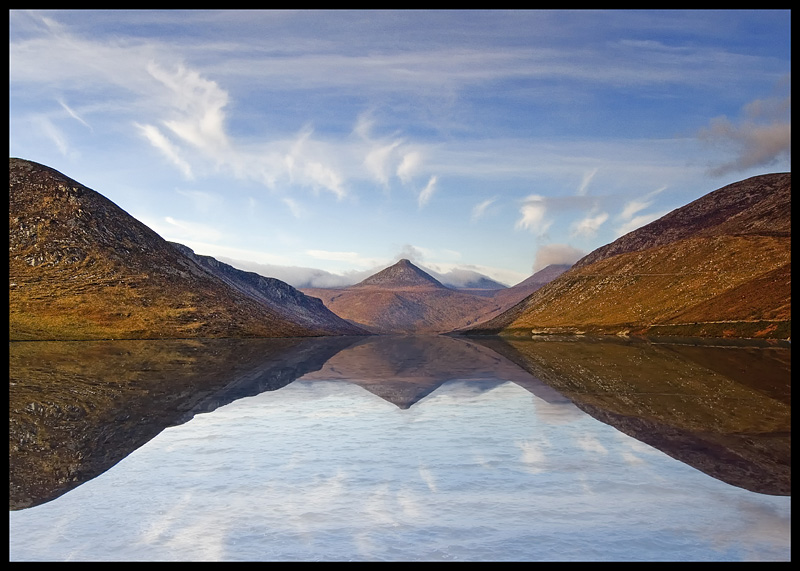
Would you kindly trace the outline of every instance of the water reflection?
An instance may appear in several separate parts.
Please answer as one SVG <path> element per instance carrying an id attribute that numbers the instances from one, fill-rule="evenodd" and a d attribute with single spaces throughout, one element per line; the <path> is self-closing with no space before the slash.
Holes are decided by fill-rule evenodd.
<path id="1" fill-rule="evenodd" d="M 749 490 L 780 495 L 790 495 L 790 418 L 789 349 L 774 347 L 704 347 L 636 341 L 582 340 L 513 341 L 410 336 L 387 337 L 257 340 L 219 340 L 10 343 L 10 509 L 17 510 L 47 502 L 102 473 L 164 430 L 240 398 L 278 389 L 300 378 L 354 384 L 406 411 L 454 379 L 480 394 L 510 380 L 548 404 L 553 418 L 579 414 L 570 400 L 594 417 L 718 479 Z"/>
<path id="2" fill-rule="evenodd" d="M 185 422 L 198 413 L 207 412 L 238 399 L 283 387 L 308 372 L 319 368 L 333 355 L 358 340 L 350 337 L 323 338 L 52 342 L 15 342 L 9 344 L 9 416 L 10 510 L 21 509 L 50 501 L 105 471 L 168 427 Z"/>
<path id="3" fill-rule="evenodd" d="M 724 482 L 759 493 L 790 496 L 791 474 L 790 458 L 791 444 L 791 359 L 789 347 L 715 341 L 685 340 L 652 340 L 617 338 L 552 337 L 548 338 L 518 339 L 485 338 L 480 342 L 508 358 L 567 397 L 588 414 Z"/>

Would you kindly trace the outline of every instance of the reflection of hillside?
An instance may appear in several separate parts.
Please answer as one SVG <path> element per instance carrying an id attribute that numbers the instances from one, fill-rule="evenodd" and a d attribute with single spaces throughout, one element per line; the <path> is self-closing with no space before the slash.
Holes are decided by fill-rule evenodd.
<path id="1" fill-rule="evenodd" d="M 685 343 L 653 343 L 641 340 L 573 338 L 517 339 L 484 338 L 479 341 L 521 366 L 559 391 L 592 416 L 720 480 L 755 492 L 779 495 L 790 495 L 790 348 L 774 346 L 698 346 Z"/>
<path id="2" fill-rule="evenodd" d="M 328 337 L 324 338 L 63 342 L 10 343 L 9 425 L 10 509 L 20 509 L 49 501 L 105 471 L 169 426 L 185 422 L 197 413 L 207 412 L 240 398 L 283 387 L 302 375 L 319 367 L 333 354 L 355 341 L 352 337 Z"/>
<path id="3" fill-rule="evenodd" d="M 431 393 L 444 383 L 451 380 L 472 381 L 471 386 L 477 389 L 485 384 L 488 390 L 500 382 L 510 380 L 528 390 L 538 397 L 549 402 L 565 402 L 564 397 L 500 355 L 471 340 L 433 335 L 429 336 L 384 336 L 366 337 L 335 355 L 319 370 L 305 375 L 303 379 L 316 380 L 341 379 L 358 385 L 403 409 L 408 408 Z"/>

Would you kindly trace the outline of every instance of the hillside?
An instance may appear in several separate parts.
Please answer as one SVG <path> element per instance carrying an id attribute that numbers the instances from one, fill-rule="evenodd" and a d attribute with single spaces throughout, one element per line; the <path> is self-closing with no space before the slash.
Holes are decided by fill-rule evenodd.
<path id="1" fill-rule="evenodd" d="M 521 282 L 511 287 L 494 291 L 492 297 L 497 302 L 500 307 L 509 308 L 518 303 L 548 283 L 552 281 L 569 269 L 571 265 L 565 264 L 552 264 L 543 268 Z"/>
<path id="2" fill-rule="evenodd" d="M 572 268 L 507 311 L 465 331 L 469 334 L 591 333 L 783 338 L 790 337 L 791 267 L 791 173 L 779 173 L 754 177 L 720 188 L 593 252 L 577 262 Z"/>
<path id="3" fill-rule="evenodd" d="M 228 337 L 280 337 L 340 334 L 345 329 L 292 316 L 277 304 L 241 292 L 207 270 L 105 197 L 51 168 L 26 160 L 11 158 L 9 162 L 9 339 L 56 339 Z"/>
<path id="4" fill-rule="evenodd" d="M 323 328 L 330 334 L 355 335 L 367 335 L 366 331 L 349 323 L 333 313 L 317 298 L 306 295 L 297 289 L 282 281 L 252 272 L 240 270 L 209 256 L 199 255 L 189 248 L 181 244 L 170 243 L 186 256 L 230 286 L 245 295 L 268 305 L 287 318 L 312 328 Z"/>

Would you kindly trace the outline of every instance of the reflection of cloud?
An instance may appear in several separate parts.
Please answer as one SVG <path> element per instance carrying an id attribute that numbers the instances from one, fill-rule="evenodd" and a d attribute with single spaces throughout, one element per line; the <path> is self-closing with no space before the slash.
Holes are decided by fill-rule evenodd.
<path id="1" fill-rule="evenodd" d="M 515 442 L 515 445 L 521 450 L 521 461 L 525 466 L 527 472 L 534 474 L 542 472 L 544 470 L 540 465 L 546 460 L 545 455 L 540 446 L 537 444 L 526 440 L 522 442 Z"/>
<path id="2" fill-rule="evenodd" d="M 608 450 L 603 445 L 594 435 L 583 434 L 577 441 L 578 447 L 585 451 L 603 454 L 608 454 Z"/>
<path id="3" fill-rule="evenodd" d="M 433 475 L 427 467 L 421 464 L 419 467 L 419 472 L 420 476 L 427 486 L 431 492 L 437 492 L 436 482 Z"/>

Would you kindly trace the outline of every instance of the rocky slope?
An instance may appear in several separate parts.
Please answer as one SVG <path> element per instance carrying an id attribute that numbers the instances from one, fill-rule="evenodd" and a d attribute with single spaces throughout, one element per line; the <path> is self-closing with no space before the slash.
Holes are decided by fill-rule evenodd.
<path id="1" fill-rule="evenodd" d="M 326 308 L 320 299 L 306 295 L 297 289 L 278 279 L 263 276 L 254 272 L 240 270 L 209 256 L 199 255 L 189 248 L 181 244 L 170 243 L 186 256 L 237 291 L 257 301 L 267 304 L 287 318 L 312 328 L 323 328 L 330 334 L 355 335 L 366 335 L 368 332 L 347 322 Z"/>
<path id="2" fill-rule="evenodd" d="M 783 338 L 790 337 L 791 267 L 791 176 L 789 172 L 754 177 L 723 187 L 587 255 L 566 272 L 507 311 L 468 330 L 467 334 L 588 333 Z"/>
<path id="3" fill-rule="evenodd" d="M 341 323 L 331 330 L 329 313 L 317 323 L 292 315 L 279 303 L 270 302 L 266 296 L 246 295 L 183 253 L 103 196 L 53 169 L 30 161 L 12 158 L 9 162 L 9 333 L 11 339 L 68 339 L 256 336 L 261 337 L 313 336 L 343 333 Z"/>

